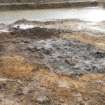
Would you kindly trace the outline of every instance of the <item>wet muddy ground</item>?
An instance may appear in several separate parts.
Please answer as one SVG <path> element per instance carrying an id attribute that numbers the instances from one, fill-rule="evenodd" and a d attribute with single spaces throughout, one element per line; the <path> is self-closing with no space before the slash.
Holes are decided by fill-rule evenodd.
<path id="1" fill-rule="evenodd" d="M 7 32 L 1 32 L 0 35 L 0 105 L 105 105 L 105 54 L 104 31 L 102 30 L 104 27 L 104 22 L 99 24 L 86 23 L 79 21 L 73 20 L 75 21 L 66 20 L 47 22 L 31 22 L 24 20 L 22 20 L 8 26 L 2 24 L 0 28 Z"/>

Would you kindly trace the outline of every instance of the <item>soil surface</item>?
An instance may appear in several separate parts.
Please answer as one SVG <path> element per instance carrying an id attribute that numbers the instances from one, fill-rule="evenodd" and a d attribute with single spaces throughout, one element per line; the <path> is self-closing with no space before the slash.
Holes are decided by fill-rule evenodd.
<path id="1" fill-rule="evenodd" d="M 105 105 L 105 41 L 104 22 L 94 23 L 85 22 L 77 20 L 64 20 L 44 22 L 39 22 L 33 21 L 33 22 L 25 20 L 21 20 L 9 25 L 0 24 L 0 29 L 0 86 L 0 105 Z"/>
<path id="2" fill-rule="evenodd" d="M 54 1 L 50 0 L 29 0 L 31 1 L 27 0 L 7 0 L 3 1 L 5 0 L 0 0 L 0 10 L 11 10 L 16 9 L 14 10 L 25 9 L 33 9 L 37 8 L 35 9 L 44 8 L 64 8 L 77 7 L 75 8 L 80 7 L 96 6 L 103 6 L 104 8 L 105 4 L 105 1 L 103 0 L 52 0 Z"/>

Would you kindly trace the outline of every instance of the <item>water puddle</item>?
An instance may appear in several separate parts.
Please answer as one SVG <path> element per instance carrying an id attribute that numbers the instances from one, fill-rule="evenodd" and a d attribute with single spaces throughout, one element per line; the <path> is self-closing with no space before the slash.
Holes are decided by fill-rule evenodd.
<path id="1" fill-rule="evenodd" d="M 45 21 L 51 20 L 62 19 L 79 19 L 85 21 L 90 21 L 95 22 L 104 21 L 105 19 L 105 9 L 104 9 L 100 7 L 86 7 L 87 8 L 70 9 L 72 8 L 68 9 L 70 8 L 54 9 L 42 9 L 28 10 L 24 10 L 8 11 L 0 11 L 0 23 L 4 23 L 9 24 L 13 22 L 24 18 L 30 20 Z"/>

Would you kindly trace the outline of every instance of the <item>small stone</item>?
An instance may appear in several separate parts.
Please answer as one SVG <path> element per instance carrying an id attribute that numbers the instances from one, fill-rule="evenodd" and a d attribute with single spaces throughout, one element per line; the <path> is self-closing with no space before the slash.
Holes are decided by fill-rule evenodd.
<path id="1" fill-rule="evenodd" d="M 46 96 L 38 96 L 36 100 L 38 101 L 36 102 L 43 104 L 41 103 L 45 103 L 49 101 L 48 97 Z"/>

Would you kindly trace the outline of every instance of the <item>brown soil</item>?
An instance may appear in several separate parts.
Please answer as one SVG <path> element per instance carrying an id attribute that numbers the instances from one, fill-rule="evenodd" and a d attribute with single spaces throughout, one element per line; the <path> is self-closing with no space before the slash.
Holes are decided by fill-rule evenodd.
<path id="1" fill-rule="evenodd" d="M 105 81 L 105 75 L 103 74 L 90 74 L 84 75 L 80 77 L 77 79 L 70 77 L 60 75 L 54 74 L 56 73 L 49 72 L 45 70 L 41 70 L 39 71 L 33 72 L 34 75 L 33 76 L 31 79 L 31 81 L 14 80 L 10 79 L 12 80 L 7 79 L 1 80 L 0 84 L 1 90 L 0 88 L 1 96 L 1 100 L 0 104 L 3 105 L 9 105 L 17 103 L 15 104 L 17 105 L 53 105 L 77 105 L 75 104 L 83 105 L 87 104 L 88 105 L 104 105 L 105 103 Z"/>
<path id="2" fill-rule="evenodd" d="M 7 76 L 16 78 L 16 77 L 20 78 L 23 77 L 24 78 L 28 76 L 26 75 L 30 76 L 32 72 L 33 68 L 33 66 L 26 61 L 22 56 L 13 55 L 11 56 L 6 56 L 0 57 L 0 74 L 6 75 Z"/>
<path id="3" fill-rule="evenodd" d="M 66 39 L 74 40 L 72 39 L 76 40 L 81 41 L 81 42 L 93 45 L 103 50 L 105 50 L 105 36 L 99 36 L 99 37 L 87 35 L 83 33 L 84 34 L 79 33 L 81 34 L 76 33 L 78 34 L 70 35 L 69 33 L 69 35 L 67 34 L 63 35 L 63 38 Z"/>
<path id="4" fill-rule="evenodd" d="M 8 26 L 11 32 L 5 33 L 0 33 L 0 105 L 105 105 L 105 54 L 104 47 L 98 45 L 104 44 L 104 33 L 100 35 L 96 32 L 94 35 L 93 31 L 85 32 L 78 30 L 76 26 L 73 21 L 72 21 L 70 30 L 69 30 L 67 23 L 71 23 L 66 21 L 65 23 L 59 22 L 55 23 L 53 22 L 44 24 L 43 22 L 39 24 L 43 24 L 43 28 L 38 24 L 36 23 L 37 28 L 30 29 L 24 30 L 18 27 L 13 29 L 13 25 Z M 59 29 L 55 29 L 54 26 L 56 27 L 57 23 L 60 26 Z M 78 31 L 71 31 L 74 27 Z M 80 26 L 79 22 L 75 21 Z"/>

